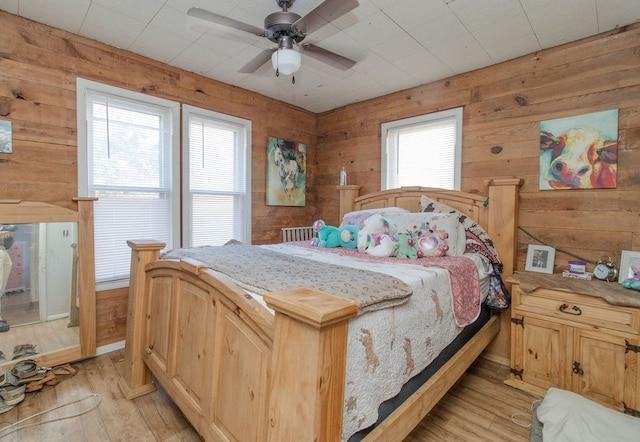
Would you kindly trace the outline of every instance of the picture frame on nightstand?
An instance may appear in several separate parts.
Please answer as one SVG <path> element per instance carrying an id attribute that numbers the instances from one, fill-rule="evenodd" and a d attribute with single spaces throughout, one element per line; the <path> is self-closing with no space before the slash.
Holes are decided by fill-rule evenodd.
<path id="1" fill-rule="evenodd" d="M 633 271 L 630 266 L 640 260 L 640 252 L 636 251 L 631 251 L 623 250 L 621 255 L 621 259 L 620 270 L 618 278 L 618 282 L 621 283 L 625 280 L 632 277 L 635 273 Z"/>
<path id="2" fill-rule="evenodd" d="M 549 246 L 537 245 L 529 245 L 528 248 L 525 270 L 527 271 L 551 274 L 553 273 L 555 254 L 555 248 Z"/>

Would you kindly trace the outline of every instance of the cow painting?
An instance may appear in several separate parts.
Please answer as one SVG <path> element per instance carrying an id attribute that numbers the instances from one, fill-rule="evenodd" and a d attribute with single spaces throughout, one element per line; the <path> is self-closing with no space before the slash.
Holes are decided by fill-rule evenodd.
<path id="1" fill-rule="evenodd" d="M 574 127 L 561 131 L 557 134 L 550 131 L 540 130 L 540 189 L 574 189 L 615 188 L 617 184 L 617 137 L 610 139 L 600 131 L 586 125 Z"/>

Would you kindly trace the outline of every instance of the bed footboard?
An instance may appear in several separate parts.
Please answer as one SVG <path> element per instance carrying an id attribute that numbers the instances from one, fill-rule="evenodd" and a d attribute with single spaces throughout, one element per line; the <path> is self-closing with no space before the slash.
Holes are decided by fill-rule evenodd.
<path id="1" fill-rule="evenodd" d="M 157 260 L 163 244 L 131 240 L 132 266 L 124 369 L 119 384 L 124 396 L 131 399 L 153 390 L 151 372 L 204 439 L 228 441 L 339 440 L 341 434 L 348 319 L 356 315 L 357 307 L 352 301 L 307 288 L 294 289 L 265 295 L 265 301 L 275 311 L 274 315 L 230 281 L 197 261 L 186 259 L 181 261 Z"/>

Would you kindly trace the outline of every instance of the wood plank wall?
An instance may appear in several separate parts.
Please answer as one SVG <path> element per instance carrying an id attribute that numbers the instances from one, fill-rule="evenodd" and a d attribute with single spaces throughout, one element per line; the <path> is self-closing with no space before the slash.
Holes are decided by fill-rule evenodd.
<path id="1" fill-rule="evenodd" d="M 13 154 L 0 154 L 0 197 L 48 202 L 75 209 L 71 200 L 78 193 L 77 168 L 76 78 L 79 77 L 251 120 L 252 127 L 252 235 L 254 243 L 281 242 L 281 226 L 311 225 L 315 218 L 314 170 L 316 146 L 316 115 L 273 99 L 156 62 L 152 60 L 0 11 L 0 119 L 11 121 L 13 130 Z M 266 145 L 268 136 L 301 142 L 307 145 L 307 185 L 308 190 L 306 207 L 278 207 L 266 205 Z M 126 296 L 117 291 L 97 293 L 98 346 L 123 339 L 126 314 Z M 283 79 L 283 87 L 291 87 L 290 83 Z"/>
<path id="2" fill-rule="evenodd" d="M 318 208 L 329 222 L 339 222 L 336 186 L 341 165 L 346 165 L 350 184 L 362 185 L 362 193 L 380 190 L 380 123 L 460 106 L 464 106 L 462 169 L 462 190 L 487 194 L 485 180 L 494 177 L 521 177 L 524 181 L 520 196 L 519 225 L 549 245 L 594 262 L 605 254 L 620 264 L 621 250 L 640 250 L 640 23 L 605 34 L 546 50 L 466 74 L 326 112 L 318 116 L 318 164 L 325 165 L 316 171 Z M 539 122 L 545 120 L 571 116 L 619 108 L 618 184 L 616 189 L 538 191 L 539 167 Z M 527 245 L 540 243 L 519 230 L 517 269 L 525 269 Z M 557 252 L 555 270 L 561 272 L 572 258 L 568 253 Z"/>
<path id="3" fill-rule="evenodd" d="M 593 261 L 607 254 L 619 263 L 621 250 L 640 250 L 640 25 L 634 25 L 592 38 L 543 51 L 494 66 L 317 115 L 268 98 L 0 11 L 0 26 L 4 32 L 0 44 L 0 119 L 13 121 L 14 154 L 0 154 L 0 197 L 39 200 L 71 207 L 71 198 L 77 194 L 76 77 L 80 77 L 252 120 L 252 230 L 254 243 L 279 242 L 281 226 L 307 225 L 319 216 L 333 224 L 338 224 L 338 174 L 343 164 L 349 171 L 349 183 L 363 185 L 363 193 L 380 189 L 380 123 L 464 105 L 462 188 L 466 191 L 486 193 L 485 178 L 516 176 L 524 179 L 520 202 L 520 226 L 554 246 Z M 618 186 L 616 190 L 538 191 L 538 146 L 540 121 L 614 108 L 619 109 L 619 131 Z M 265 141 L 271 136 L 299 141 L 308 145 L 307 206 L 302 208 L 265 206 L 266 163 Z M 123 339 L 126 296 L 120 291 L 98 293 L 98 344 L 102 345 Z M 524 269 L 527 245 L 536 242 L 520 231 L 518 247 L 518 269 Z M 556 257 L 557 271 L 565 267 L 570 255 L 559 252 Z"/>

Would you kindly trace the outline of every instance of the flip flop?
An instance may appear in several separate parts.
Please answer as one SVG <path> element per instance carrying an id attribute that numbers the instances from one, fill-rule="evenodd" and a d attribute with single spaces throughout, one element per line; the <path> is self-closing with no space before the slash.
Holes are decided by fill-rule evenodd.
<path id="1" fill-rule="evenodd" d="M 37 391 L 42 390 L 45 384 L 50 385 L 54 385 L 56 384 L 47 384 L 50 382 L 54 382 L 56 375 L 49 371 L 42 379 L 32 381 L 26 384 L 25 393 L 29 393 Z"/>
<path id="2" fill-rule="evenodd" d="M 35 380 L 43 378 L 46 371 L 42 369 L 38 365 L 36 361 L 31 359 L 25 359 L 15 364 L 11 370 L 11 373 L 18 379 L 20 383 L 26 383 Z"/>
<path id="3" fill-rule="evenodd" d="M 71 366 L 69 363 L 61 365 L 52 367 L 50 371 L 56 375 L 56 381 L 54 385 L 74 376 L 78 372 L 78 368 Z M 49 383 L 48 385 L 53 385 Z"/>

